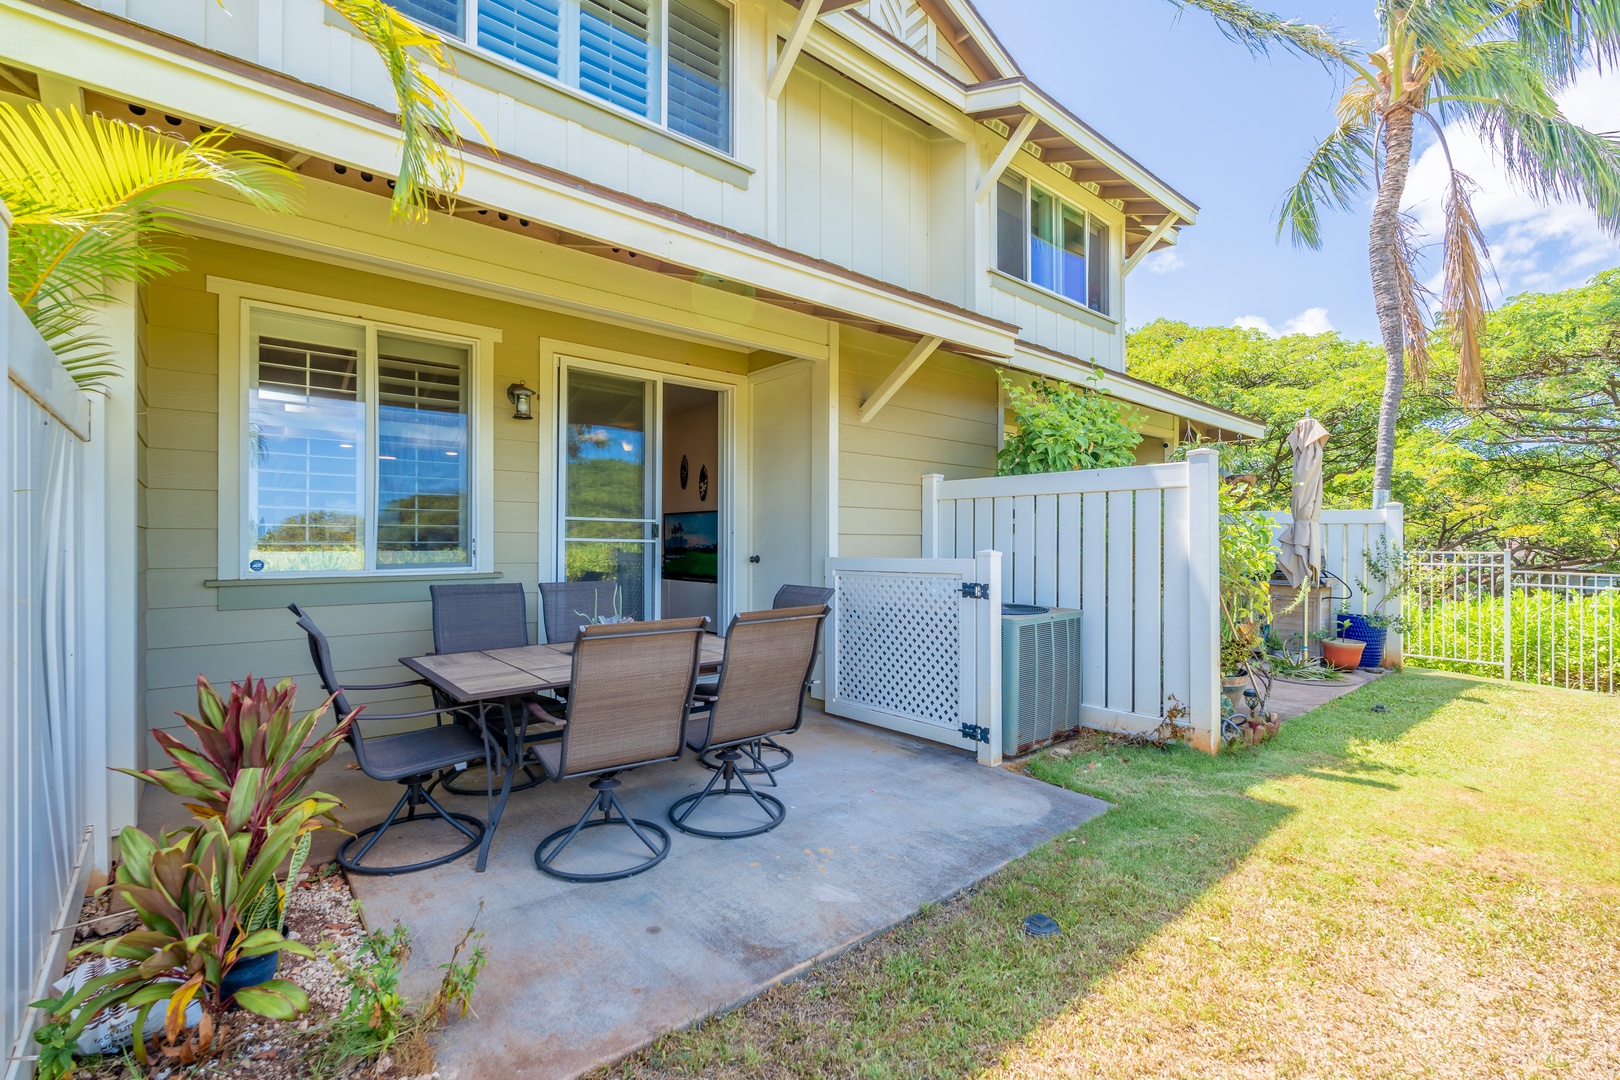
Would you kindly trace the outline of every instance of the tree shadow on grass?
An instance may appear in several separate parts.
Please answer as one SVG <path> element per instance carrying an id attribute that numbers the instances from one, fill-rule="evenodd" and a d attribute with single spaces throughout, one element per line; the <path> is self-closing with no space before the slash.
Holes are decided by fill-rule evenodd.
<path id="1" fill-rule="evenodd" d="M 1253 793 L 1301 777 L 1397 791 L 1399 783 L 1368 774 L 1403 772 L 1368 760 L 1368 746 L 1392 743 L 1471 690 L 1467 679 L 1415 674 L 1384 677 L 1288 723 L 1274 742 L 1213 757 L 1182 748 L 1165 751 L 1093 739 L 1072 744 L 1066 757 L 1044 752 L 1025 764 L 1028 775 L 1111 802 L 1108 813 L 1034 850 L 973 889 L 726 1014 L 662 1038 L 648 1049 L 598 1076 L 959 1076 L 985 1067 L 1069 1008 L 1226 876 L 1295 812 L 1286 801 Z M 1064 932 L 1056 939 L 1033 940 L 1021 930 L 1025 916 L 1038 912 L 1055 917 Z"/>

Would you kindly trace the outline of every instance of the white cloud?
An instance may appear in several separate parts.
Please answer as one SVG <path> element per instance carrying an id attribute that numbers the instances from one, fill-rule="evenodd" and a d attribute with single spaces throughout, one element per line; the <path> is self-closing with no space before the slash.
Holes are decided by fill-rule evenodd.
<path id="1" fill-rule="evenodd" d="M 1156 252 L 1146 258 L 1142 264 L 1142 268 L 1151 273 L 1158 274 L 1167 274 L 1183 268 L 1186 264 L 1186 260 L 1175 248 L 1171 247 Z"/>
<path id="2" fill-rule="evenodd" d="M 1593 212 L 1576 203 L 1540 205 L 1500 166 L 1494 153 L 1464 124 L 1447 125 L 1444 133 L 1455 167 L 1478 184 L 1471 203 L 1486 237 L 1496 278 L 1490 281 L 1493 300 L 1525 291 L 1555 291 L 1582 283 L 1597 270 L 1620 265 L 1620 243 L 1602 231 Z M 1416 217 L 1423 232 L 1429 288 L 1439 289 L 1441 277 L 1439 240 L 1443 233 L 1443 201 L 1448 182 L 1445 150 L 1438 143 L 1428 146 L 1414 163 L 1408 182 L 1405 208 Z M 1620 70 L 1610 69 L 1602 74 L 1589 70 L 1558 98 L 1567 118 L 1595 132 L 1620 130 Z"/>
<path id="3" fill-rule="evenodd" d="M 1233 321 L 1233 327 L 1259 330 L 1272 338 L 1295 334 L 1315 335 L 1330 332 L 1335 329 L 1325 307 L 1312 307 L 1285 321 L 1279 329 L 1264 317 L 1252 315 L 1242 316 Z"/>

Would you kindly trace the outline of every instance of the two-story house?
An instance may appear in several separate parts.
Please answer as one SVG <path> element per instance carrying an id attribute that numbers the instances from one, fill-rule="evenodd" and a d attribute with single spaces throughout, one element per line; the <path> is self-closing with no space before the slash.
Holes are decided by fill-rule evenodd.
<path id="1" fill-rule="evenodd" d="M 1259 435 L 1253 422 L 1126 376 L 1124 319 L 1130 270 L 1196 220 L 1196 206 L 1030 82 L 967 0 L 431 0 L 400 0 L 397 7 L 453 42 L 455 94 L 492 140 L 468 146 L 465 185 L 454 208 L 417 227 L 390 224 L 388 195 L 398 150 L 391 89 L 375 53 L 317 0 L 0 0 L 0 97 L 69 103 L 180 135 L 222 126 L 283 159 L 305 177 L 300 211 L 276 217 L 224 196 L 198 194 L 178 248 L 185 268 L 142 289 L 105 318 L 124 372 L 95 409 L 112 444 L 107 618 L 132 629 L 104 658 L 115 702 L 128 690 L 130 745 L 108 747 L 113 762 L 139 759 L 139 733 L 194 703 L 194 679 L 308 672 L 303 639 L 282 609 L 293 600 L 317 613 L 350 673 L 394 676 L 397 657 L 429 650 L 429 582 L 616 577 L 626 614 L 727 616 L 767 602 L 782 582 L 819 580 L 826 557 L 918 555 L 920 474 L 990 475 L 1007 421 L 998 373 L 1095 383 L 1142 416 L 1142 461 L 1158 461 L 1189 434 Z"/>

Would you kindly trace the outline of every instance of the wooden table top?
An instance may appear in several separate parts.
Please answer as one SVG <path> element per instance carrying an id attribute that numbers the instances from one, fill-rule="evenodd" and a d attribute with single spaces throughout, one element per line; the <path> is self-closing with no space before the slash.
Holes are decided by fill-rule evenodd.
<path id="1" fill-rule="evenodd" d="M 460 703 L 511 697 L 567 687 L 571 681 L 573 642 L 486 651 L 428 655 L 401 658 L 400 662 Z M 700 670 L 711 671 L 718 668 L 724 658 L 725 640 L 720 635 L 704 634 L 701 643 Z"/>

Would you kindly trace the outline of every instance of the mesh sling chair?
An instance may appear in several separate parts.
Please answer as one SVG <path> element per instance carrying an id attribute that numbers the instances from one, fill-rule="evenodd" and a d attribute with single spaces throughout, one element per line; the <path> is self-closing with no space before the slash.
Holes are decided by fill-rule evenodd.
<path id="1" fill-rule="evenodd" d="M 574 641 L 580 628 L 601 616 L 618 614 L 617 604 L 623 604 L 618 582 L 612 580 L 570 582 L 543 582 L 538 585 L 546 643 L 556 644 Z"/>
<path id="2" fill-rule="evenodd" d="M 779 798 L 756 791 L 737 764 L 744 757 L 744 747 L 757 747 L 748 755 L 759 761 L 758 743 L 769 736 L 796 732 L 802 724 L 804 703 L 816 657 L 820 631 L 829 609 L 821 605 L 740 614 L 734 618 L 726 635 L 726 650 L 717 690 L 706 712 L 693 714 L 687 725 L 687 745 L 700 753 L 718 753 L 719 770 L 701 792 L 686 796 L 669 808 L 669 821 L 682 831 L 708 837 L 739 838 L 767 832 L 783 822 L 787 810 Z M 730 830 L 703 828 L 689 821 L 708 800 L 747 796 L 766 816 L 765 824 Z"/>
<path id="3" fill-rule="evenodd" d="M 354 718 L 347 736 L 362 772 L 374 780 L 400 782 L 406 789 L 386 819 L 351 836 L 339 849 L 337 859 L 344 868 L 354 873 L 391 875 L 423 870 L 452 861 L 478 848 L 485 834 L 486 824 L 474 816 L 446 811 L 433 797 L 432 789 L 443 780 L 443 771 L 498 757 L 487 740 L 460 723 L 443 724 L 392 735 L 364 737 L 360 717 Z M 437 820 L 448 822 L 467 843 L 448 854 L 412 864 L 385 866 L 369 865 L 363 861 L 383 835 L 397 825 Z M 354 712 L 346 697 L 346 691 L 376 691 L 428 685 L 423 679 L 376 685 L 343 684 L 336 678 L 328 641 L 310 617 L 296 603 L 288 606 L 308 637 L 311 656 L 325 691 L 332 696 L 339 715 L 346 716 Z M 441 715 L 452 710 L 438 707 L 428 710 L 398 714 L 364 714 L 364 724 Z M 454 710 L 458 715 L 478 712 L 472 707 Z M 428 806 L 431 813 L 418 816 L 418 807 Z"/>
<path id="4" fill-rule="evenodd" d="M 533 745 L 530 754 L 554 781 L 590 776 L 595 798 L 572 827 L 559 830 L 542 839 L 535 852 L 535 864 L 543 873 L 572 882 L 610 881 L 638 874 L 661 862 L 669 851 L 670 834 L 656 823 L 630 817 L 617 796 L 618 774 L 640 766 L 674 760 L 681 755 L 707 618 L 697 618 L 583 627 L 577 632 L 570 694 L 561 739 Z M 623 825 L 647 848 L 651 855 L 630 867 L 604 872 L 572 871 L 556 866 L 556 860 L 584 829 Z"/>
<path id="5" fill-rule="evenodd" d="M 448 585 L 430 585 L 434 653 L 443 654 L 523 647 L 529 645 L 525 591 L 521 583 L 472 583 Z M 525 781 L 515 776 L 512 791 L 526 790 L 544 782 L 545 777 L 529 765 L 524 765 Z M 450 777 L 442 785 L 445 790 L 458 795 L 478 795 L 478 790 L 456 785 Z M 436 693 L 439 703 L 447 707 L 453 704 Z M 541 738 L 556 737 L 556 732 L 546 732 Z"/>
<path id="6" fill-rule="evenodd" d="M 737 771 L 750 776 L 765 776 L 775 786 L 774 774 L 792 763 L 793 753 L 769 737 L 742 747 L 742 751 L 750 760 L 748 767 L 739 767 Z M 803 607 L 817 607 L 829 605 L 835 592 L 832 588 L 806 585 L 785 584 L 776 593 L 772 606 L 773 610 Z M 717 771 L 722 768 L 715 753 L 706 753 L 699 756 L 699 762 L 705 767 Z M 764 760 L 767 751 L 781 756 L 770 764 Z M 700 693 L 712 693 L 712 682 L 707 689 L 700 683 Z"/>

